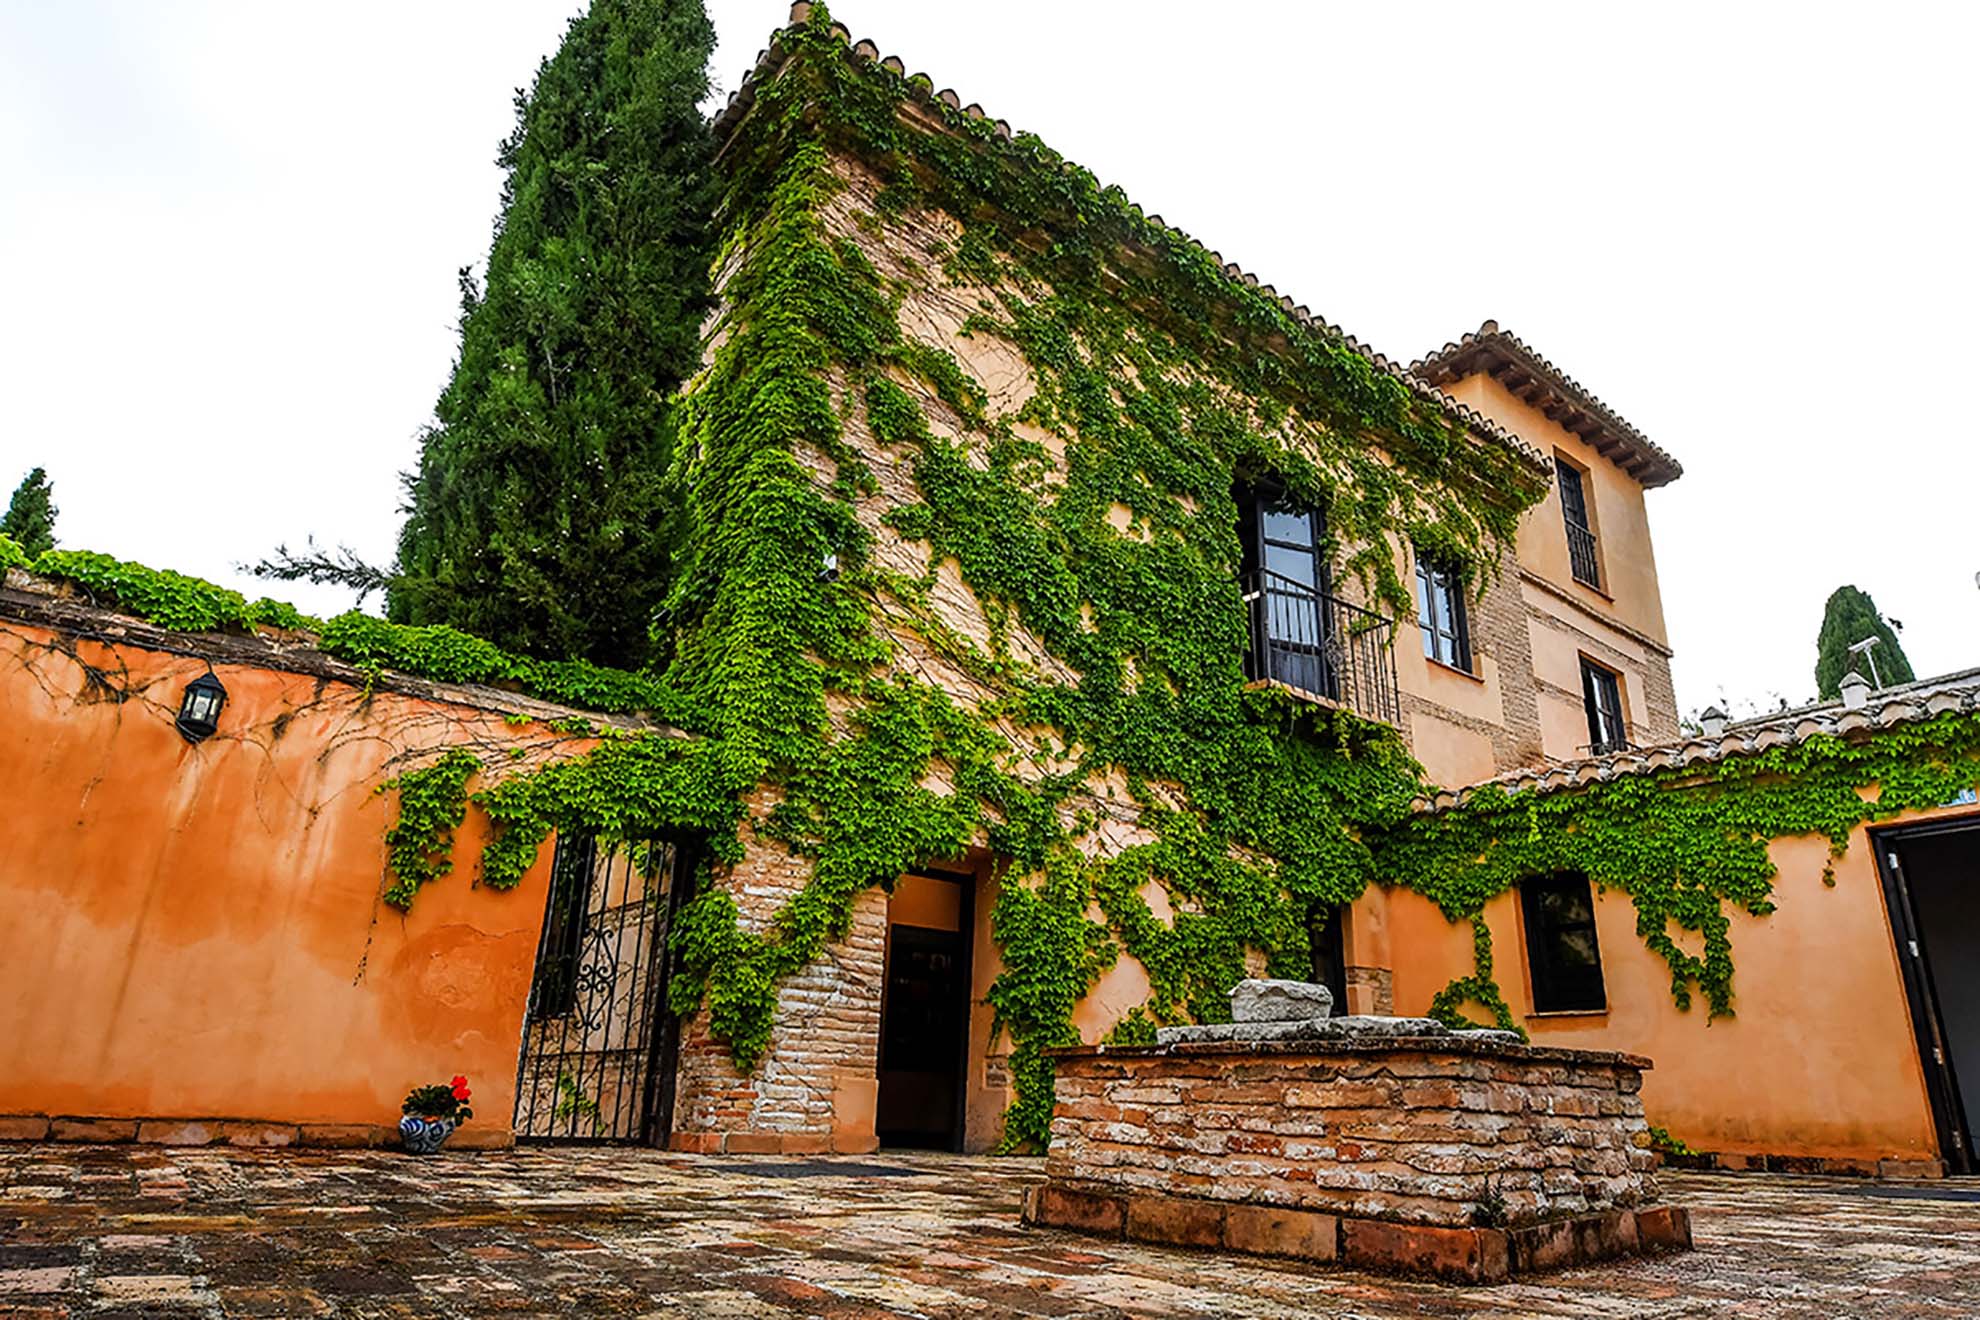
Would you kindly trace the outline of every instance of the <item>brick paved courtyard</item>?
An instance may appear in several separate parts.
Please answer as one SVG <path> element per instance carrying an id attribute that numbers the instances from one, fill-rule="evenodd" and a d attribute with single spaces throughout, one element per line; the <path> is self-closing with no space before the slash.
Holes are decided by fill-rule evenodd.
<path id="1" fill-rule="evenodd" d="M 1468 1290 L 1100 1241 L 1017 1226 L 1020 1190 L 1040 1173 L 1035 1161 L 892 1155 L 836 1162 L 701 1157 L 615 1150 L 540 1149 L 415 1161 L 390 1153 L 32 1146 L 0 1148 L 0 1317 L 641 1315 L 735 1317 L 1043 1316 L 1384 1317 L 1411 1316 L 1971 1316 L 1980 1313 L 1980 1188 L 1951 1183 L 1904 1186 L 1815 1178 L 1666 1174 L 1668 1192 L 1693 1209 L 1700 1248 L 1694 1255 L 1577 1271 L 1532 1283 Z"/>

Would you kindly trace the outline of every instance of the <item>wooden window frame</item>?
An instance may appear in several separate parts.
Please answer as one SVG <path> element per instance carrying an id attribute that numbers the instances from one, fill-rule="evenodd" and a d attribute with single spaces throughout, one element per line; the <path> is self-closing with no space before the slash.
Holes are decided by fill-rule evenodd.
<path id="1" fill-rule="evenodd" d="M 1628 723 L 1623 697 L 1624 683 L 1622 673 L 1581 654 L 1580 659 L 1584 711 L 1590 734 L 1589 754 L 1597 757 L 1629 748 Z M 1614 696 L 1612 709 L 1604 709 L 1601 699 L 1604 684 Z M 1613 731 L 1603 729 L 1605 723 L 1613 723 Z"/>
<path id="2" fill-rule="evenodd" d="M 1518 887 L 1528 966 L 1530 995 L 1534 1014 L 1586 1014 L 1607 1012 L 1606 984 L 1595 915 L 1594 887 L 1586 875 L 1576 870 L 1526 878 Z M 1585 930 L 1595 957 L 1591 967 L 1567 967 L 1556 958 L 1557 935 Z M 1569 921 L 1551 920 L 1546 905 L 1538 899 L 1541 891 L 1567 892 L 1583 900 L 1586 918 Z"/>
<path id="3" fill-rule="evenodd" d="M 1470 636 L 1465 584 L 1462 573 L 1449 564 L 1419 552 L 1416 556 L 1416 572 L 1418 589 L 1418 625 L 1427 659 L 1468 674 L 1473 672 L 1473 650 Z M 1440 605 L 1449 622 L 1447 627 L 1439 618 Z"/>

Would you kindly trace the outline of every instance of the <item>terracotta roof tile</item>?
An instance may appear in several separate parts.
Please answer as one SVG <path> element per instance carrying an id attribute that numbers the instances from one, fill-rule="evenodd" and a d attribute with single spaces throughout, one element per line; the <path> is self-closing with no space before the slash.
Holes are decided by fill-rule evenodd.
<path id="1" fill-rule="evenodd" d="M 1602 401 L 1513 334 L 1489 319 L 1474 331 L 1415 362 L 1410 370 L 1433 385 L 1444 386 L 1481 372 L 1492 376 L 1560 425 L 1581 437 L 1649 489 L 1667 484 L 1682 476 L 1683 466 Z"/>
<path id="2" fill-rule="evenodd" d="M 1853 736 L 1901 726 L 1948 713 L 1980 713 L 1980 667 L 1877 692 L 1861 710 L 1850 710 L 1840 701 L 1782 711 L 1728 725 L 1719 736 L 1694 735 L 1655 747 L 1629 749 L 1602 756 L 1512 770 L 1456 791 L 1443 790 L 1417 803 L 1419 810 L 1439 810 L 1464 801 L 1474 792 L 1489 785 L 1515 792 L 1546 793 L 1591 782 L 1602 781 L 1669 768 L 1708 765 L 1736 755 L 1756 753 L 1822 735 Z"/>
<path id="3" fill-rule="evenodd" d="M 1478 436 L 1508 448 L 1534 468 L 1551 474 L 1553 461 L 1545 451 L 1462 402 L 1451 398 L 1422 376 L 1362 344 L 1358 339 L 1276 291 L 1216 252 L 1208 252 L 1229 276 L 1274 298 L 1292 318 L 1340 342 Z M 754 103 L 756 86 L 777 74 L 787 55 L 778 42 L 784 32 L 807 21 L 813 7 L 807 0 L 797 0 L 791 6 L 789 27 L 772 34 L 771 40 L 712 123 L 717 139 L 725 139 Z M 988 116 L 978 104 L 962 109 L 959 95 L 949 89 L 930 93 L 933 83 L 924 73 L 907 77 L 910 88 L 926 105 L 938 105 L 979 120 Z M 901 77 L 905 64 L 897 57 L 879 57 L 878 47 L 868 39 L 854 43 L 849 30 L 835 22 L 831 33 L 863 62 Z M 1183 242 L 1207 251 L 1193 238 L 1152 214 L 1144 216 L 1150 224 L 1165 230 Z M 1008 140 L 1014 135 L 1007 121 L 994 120 L 997 135 Z"/>

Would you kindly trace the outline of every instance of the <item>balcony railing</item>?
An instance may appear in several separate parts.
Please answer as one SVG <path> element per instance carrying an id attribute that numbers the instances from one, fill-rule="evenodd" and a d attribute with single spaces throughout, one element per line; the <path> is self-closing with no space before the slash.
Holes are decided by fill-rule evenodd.
<path id="1" fill-rule="evenodd" d="M 1324 593 L 1294 579 L 1265 570 L 1246 575 L 1242 584 L 1249 614 L 1251 643 L 1246 659 L 1246 675 L 1254 681 L 1271 681 L 1339 704 L 1363 716 L 1395 725 L 1400 724 L 1400 704 L 1393 649 L 1394 621 L 1374 612 Z"/>
<path id="2" fill-rule="evenodd" d="M 1592 530 L 1569 521 L 1566 526 L 1572 574 L 1575 580 L 1598 590 L 1602 587 L 1597 549 L 1597 539 Z"/>

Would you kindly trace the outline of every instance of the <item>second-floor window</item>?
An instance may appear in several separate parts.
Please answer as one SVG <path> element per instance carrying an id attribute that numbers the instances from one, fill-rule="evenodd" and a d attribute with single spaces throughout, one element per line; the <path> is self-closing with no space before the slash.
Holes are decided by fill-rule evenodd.
<path id="1" fill-rule="evenodd" d="M 1590 751 L 1592 755 L 1600 755 L 1625 749 L 1628 744 L 1622 706 L 1619 674 L 1583 657 L 1581 662 L 1584 702 L 1590 737 Z"/>
<path id="2" fill-rule="evenodd" d="M 1555 461 L 1569 551 L 1571 572 L 1576 581 L 1600 590 L 1602 584 L 1596 538 L 1590 513 L 1587 486 L 1584 472 L 1557 455 Z"/>
<path id="3" fill-rule="evenodd" d="M 1326 645 L 1333 625 L 1324 560 L 1325 530 L 1322 512 L 1269 485 L 1240 492 L 1241 528 L 1253 608 L 1254 662 L 1258 677 L 1269 678 L 1317 695 L 1336 697 L 1335 676 Z"/>
<path id="4" fill-rule="evenodd" d="M 1472 666 L 1463 577 L 1454 566 L 1419 552 L 1416 557 L 1419 619 L 1425 657 L 1470 673 Z"/>

